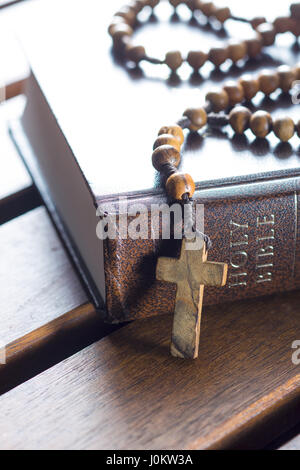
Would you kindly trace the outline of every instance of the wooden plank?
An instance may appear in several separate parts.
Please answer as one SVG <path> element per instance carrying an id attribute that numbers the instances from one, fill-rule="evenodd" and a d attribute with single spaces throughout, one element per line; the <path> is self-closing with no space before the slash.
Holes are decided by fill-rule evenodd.
<path id="1" fill-rule="evenodd" d="M 294 428 L 281 436 L 266 449 L 270 450 L 300 450 L 300 424 Z"/>
<path id="2" fill-rule="evenodd" d="M 147 319 L 130 324 L 1 397 L 0 431 L 2 436 L 0 447 L 12 449 L 194 449 L 254 448 L 262 447 L 293 425 L 300 413 L 300 378 L 299 367 L 292 364 L 292 342 L 300 335 L 300 292 L 277 297 L 207 309 L 204 316 L 199 361 L 173 359 L 169 354 L 169 338 L 173 319 L 168 317 Z"/>
<path id="3" fill-rule="evenodd" d="M 86 297 L 55 232 L 44 208 L 38 208 L 2 226 L 0 230 L 0 248 L 1 252 L 0 285 L 5 286 L 0 298 L 2 314 L 1 335 L 2 342 L 9 343 L 50 321 L 62 314 L 71 310 L 86 302 Z"/>
<path id="4" fill-rule="evenodd" d="M 19 95 L 23 93 L 25 88 L 26 82 L 26 78 L 16 79 L 12 81 L 7 83 L 5 87 L 5 99 L 8 100 Z"/>
<path id="5" fill-rule="evenodd" d="M 7 120 L 14 118 L 20 114 L 24 105 L 24 98 L 18 97 L 0 106 L 0 143 L 1 147 L 0 160 L 0 225 L 13 218 L 34 208 L 41 204 L 40 198 L 36 190 L 33 186 L 31 179 L 22 162 L 9 136 L 7 126 Z"/>
<path id="6" fill-rule="evenodd" d="M 286 443 L 281 447 L 280 448 L 279 450 L 300 450 L 300 435 L 297 436 Z"/>
<path id="7" fill-rule="evenodd" d="M 0 366 L 0 393 L 25 380 L 94 341 L 110 331 L 110 327 L 104 327 L 93 307 L 87 303 L 87 297 L 68 258 L 44 208 L 38 208 L 0 227 L 0 277 L 1 293 L 0 300 L 1 322 L 0 344 L 6 348 L 6 365 Z"/>

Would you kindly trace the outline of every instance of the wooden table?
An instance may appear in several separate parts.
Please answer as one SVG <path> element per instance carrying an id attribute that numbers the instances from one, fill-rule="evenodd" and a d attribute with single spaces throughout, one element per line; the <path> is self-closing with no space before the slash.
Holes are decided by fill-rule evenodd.
<path id="1" fill-rule="evenodd" d="M 18 115 L 22 107 L 23 97 L 10 98 L 20 92 L 25 75 L 9 81 L 12 90 L 0 116 L 0 137 L 2 152 L 0 164 L 0 277 L 1 345 L 6 347 L 6 365 L 0 365 L 0 449 L 179 449 L 300 448 L 298 423 L 300 415 L 300 367 L 292 363 L 292 342 L 300 337 L 300 292 L 208 308 L 204 317 L 199 362 L 178 361 L 167 354 L 172 317 L 153 318 L 117 328 L 102 324 L 88 298 L 41 201 L 7 134 L 4 114 Z"/>

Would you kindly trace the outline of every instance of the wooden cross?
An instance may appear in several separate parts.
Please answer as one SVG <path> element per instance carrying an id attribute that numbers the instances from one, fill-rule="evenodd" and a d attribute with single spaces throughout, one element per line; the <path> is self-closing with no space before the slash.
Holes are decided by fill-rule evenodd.
<path id="1" fill-rule="evenodd" d="M 180 259 L 160 257 L 158 261 L 156 275 L 158 280 L 169 282 L 177 284 L 176 302 L 174 316 L 171 346 L 171 354 L 176 357 L 196 359 L 198 355 L 200 335 L 200 327 L 204 290 L 204 286 L 224 286 L 226 282 L 227 276 L 228 266 L 223 263 L 207 262 L 207 252 L 205 243 L 202 244 L 202 248 L 194 250 L 186 249 L 186 243 L 199 243 L 199 238 L 192 242 L 183 238 Z"/>

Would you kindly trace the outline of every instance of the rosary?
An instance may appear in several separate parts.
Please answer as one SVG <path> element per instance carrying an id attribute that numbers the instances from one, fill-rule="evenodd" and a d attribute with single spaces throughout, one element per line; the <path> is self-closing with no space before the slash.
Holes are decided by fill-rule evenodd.
<path id="1" fill-rule="evenodd" d="M 281 142 L 288 142 L 296 133 L 300 138 L 300 119 L 297 123 L 289 117 L 273 118 L 268 112 L 261 110 L 252 113 L 247 105 L 260 91 L 267 97 L 279 89 L 284 93 L 288 93 L 292 90 L 294 82 L 300 79 L 300 64 L 294 67 L 282 66 L 273 71 L 263 71 L 257 77 L 248 75 L 242 76 L 237 82 L 229 81 L 222 89 L 209 91 L 206 95 L 203 106 L 186 109 L 178 122 L 161 128 L 153 145 L 152 164 L 161 175 L 169 198 L 182 204 L 191 206 L 191 225 L 195 233 L 192 241 L 183 237 L 180 258 L 158 258 L 156 276 L 158 280 L 177 284 L 177 288 L 171 345 L 172 356 L 184 358 L 198 358 L 201 316 L 204 290 L 204 286 L 225 286 L 228 268 L 225 263 L 207 262 L 207 252 L 210 243 L 208 237 L 194 230 L 192 216 L 193 196 L 195 192 L 195 184 L 192 177 L 177 170 L 181 160 L 181 148 L 185 138 L 184 131 L 196 132 L 206 127 L 222 127 L 231 126 L 234 132 L 241 135 L 249 128 L 257 138 L 265 139 L 272 131 Z M 266 47 L 274 44 L 277 34 L 289 32 L 300 37 L 300 2 L 290 5 L 290 16 L 277 18 L 273 23 L 268 23 L 265 18 L 255 18 L 251 20 L 233 16 L 229 8 L 218 8 L 211 2 L 196 0 L 168 0 L 175 9 L 181 4 L 185 4 L 192 12 L 199 11 L 208 18 L 213 17 L 223 24 L 229 19 L 250 23 L 255 32 L 255 37 L 245 41 L 232 41 L 221 47 L 214 47 L 207 53 L 200 51 L 190 51 L 185 61 L 197 72 L 208 60 L 218 67 L 229 59 L 234 63 L 246 57 L 254 58 Z M 114 48 L 123 52 L 127 60 L 137 65 L 142 61 L 168 66 L 173 73 L 177 71 L 184 61 L 180 51 L 169 51 L 163 60 L 147 56 L 144 46 L 134 45 L 131 40 L 139 12 L 145 7 L 155 8 L 160 2 L 159 0 L 135 0 L 117 12 L 109 28 Z M 201 248 L 187 249 L 187 243 L 196 243 L 202 238 Z"/>

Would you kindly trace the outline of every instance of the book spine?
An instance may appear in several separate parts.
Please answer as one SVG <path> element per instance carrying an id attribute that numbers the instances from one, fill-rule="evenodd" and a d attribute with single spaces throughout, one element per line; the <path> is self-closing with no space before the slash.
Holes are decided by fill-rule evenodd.
<path id="1" fill-rule="evenodd" d="M 288 180 L 257 183 L 226 188 L 212 189 L 196 193 L 196 202 L 204 205 L 204 215 L 205 231 L 212 239 L 212 248 L 209 252 L 208 260 L 227 262 L 229 266 L 228 282 L 224 288 L 205 288 L 204 304 L 207 305 L 273 294 L 279 292 L 292 290 L 300 287 L 300 214 L 299 179 L 286 179 Z M 128 239 L 105 240 L 105 264 L 106 286 L 107 320 L 113 323 L 162 314 L 173 313 L 177 286 L 155 280 L 156 263 L 158 256 L 178 256 L 181 242 L 177 240 L 135 240 Z"/>

